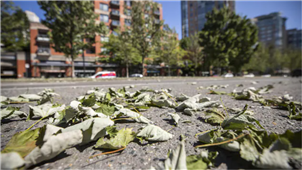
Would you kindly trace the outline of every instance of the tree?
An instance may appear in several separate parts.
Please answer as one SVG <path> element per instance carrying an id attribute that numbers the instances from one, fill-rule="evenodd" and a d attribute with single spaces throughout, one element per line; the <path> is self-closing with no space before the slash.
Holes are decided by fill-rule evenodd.
<path id="1" fill-rule="evenodd" d="M 225 7 L 220 10 L 214 9 L 211 13 L 207 13 L 206 17 L 207 21 L 203 29 L 199 34 L 200 40 L 200 45 L 204 48 L 203 51 L 207 57 L 207 61 L 211 63 L 212 66 L 222 67 L 229 66 L 233 71 L 238 72 L 244 64 L 248 62 L 250 58 L 255 51 L 257 46 L 257 27 L 251 23 L 251 21 L 245 17 L 242 18 L 233 11 L 226 7 Z"/>
<path id="2" fill-rule="evenodd" d="M 292 71 L 295 69 L 299 69 L 300 68 L 301 70 L 302 66 L 302 58 L 301 51 L 300 49 L 296 49 L 291 47 L 289 47 L 285 49 L 285 55 L 283 57 L 285 60 L 284 65 Z"/>
<path id="3" fill-rule="evenodd" d="M 7 51 L 28 50 L 29 50 L 29 21 L 25 13 L 17 6 L 15 6 L 13 2 L 9 1 L 1 1 L 1 42 L 4 46 L 3 49 Z"/>
<path id="4" fill-rule="evenodd" d="M 261 73 L 263 73 L 269 71 L 269 57 L 270 59 L 269 49 L 265 46 L 263 44 L 259 44 L 259 45 L 257 49 L 250 59 L 248 63 L 245 64 L 242 68 L 242 69 L 248 71 L 257 71 Z"/>
<path id="5" fill-rule="evenodd" d="M 260 71 L 258 72 L 263 73 L 265 72 L 273 74 L 276 70 L 281 69 L 287 68 L 293 71 L 294 69 L 301 68 L 301 51 L 298 49 L 296 49 L 289 47 L 282 49 L 276 48 L 272 45 L 266 45 L 260 44 L 257 50 L 253 55 L 248 63 L 244 65 L 243 69 L 251 71 Z"/>
<path id="6" fill-rule="evenodd" d="M 198 75 L 198 68 L 202 61 L 203 57 L 202 51 L 202 47 L 200 46 L 199 41 L 198 33 L 196 33 L 186 38 L 182 39 L 181 43 L 181 47 L 187 51 L 187 55 L 193 64 L 194 65 L 195 75 Z"/>
<path id="7" fill-rule="evenodd" d="M 82 39 L 89 38 L 93 38 L 97 35 L 107 33 L 107 29 L 104 23 L 96 24 L 96 20 L 98 17 L 98 15 L 94 13 L 94 5 L 89 1 L 38 1 L 38 3 L 45 12 L 45 20 L 41 21 L 51 30 L 50 35 L 51 42 L 53 45 L 53 47 L 56 51 L 64 53 L 66 57 L 71 58 L 72 64 L 72 77 L 75 77 L 74 72 L 74 59 L 82 52 L 80 51 L 91 47 L 94 42 L 85 43 Z"/>
<path id="8" fill-rule="evenodd" d="M 172 65 L 180 66 L 183 56 L 187 53 L 180 47 L 179 41 L 178 41 L 176 36 L 177 36 L 175 29 L 171 29 L 168 25 L 164 25 L 164 39 L 162 42 L 161 46 L 163 50 L 159 50 L 159 56 L 158 54 L 159 59 L 158 60 L 168 65 L 168 74 L 170 77 L 171 70 L 170 70 Z"/>
<path id="9" fill-rule="evenodd" d="M 131 24 L 130 28 L 132 40 L 134 46 L 138 51 L 142 58 L 142 74 L 144 74 L 144 66 L 145 58 L 146 58 L 151 54 L 154 49 L 160 45 L 161 38 L 162 34 L 162 32 L 161 28 L 163 24 L 163 21 L 161 21 L 156 17 L 154 13 L 158 8 L 158 4 L 154 2 L 150 1 L 132 1 L 131 14 Z"/>
<path id="10" fill-rule="evenodd" d="M 136 64 L 140 62 L 141 61 L 141 57 L 139 54 L 137 49 L 133 47 L 132 41 L 131 34 L 126 30 L 122 32 L 119 28 L 114 31 L 118 34 L 116 35 L 111 34 L 108 42 L 104 42 L 102 47 L 107 49 L 103 52 L 100 54 L 103 55 L 110 56 L 105 58 L 106 61 L 110 61 L 117 62 L 121 64 L 126 66 L 126 73 L 127 79 L 129 76 L 129 65 L 132 64 Z M 104 59 L 101 60 L 104 61 Z"/>

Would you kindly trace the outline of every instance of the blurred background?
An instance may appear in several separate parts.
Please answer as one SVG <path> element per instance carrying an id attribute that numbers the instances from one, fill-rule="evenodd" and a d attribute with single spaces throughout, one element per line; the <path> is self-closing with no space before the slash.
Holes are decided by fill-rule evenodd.
<path id="1" fill-rule="evenodd" d="M 1 1 L 1 79 L 8 78 L 53 78 L 76 77 L 87 77 L 102 73 L 113 73 L 118 77 L 169 76 L 222 76 L 226 77 L 243 76 L 247 77 L 260 76 L 301 76 L 301 1 L 150 1 L 123 1 L 98 0 L 91 1 Z"/>

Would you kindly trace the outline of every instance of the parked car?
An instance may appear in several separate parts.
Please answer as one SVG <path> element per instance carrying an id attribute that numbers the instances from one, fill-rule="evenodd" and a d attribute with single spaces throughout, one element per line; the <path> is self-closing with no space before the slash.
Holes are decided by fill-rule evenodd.
<path id="1" fill-rule="evenodd" d="M 254 77 L 256 76 L 252 73 L 248 73 L 250 74 L 243 75 L 243 77 Z"/>
<path id="2" fill-rule="evenodd" d="M 116 72 L 114 71 L 100 71 L 102 72 L 98 72 L 94 75 L 89 77 L 92 78 L 116 78 Z"/>
<path id="3" fill-rule="evenodd" d="M 265 75 L 260 76 L 262 77 L 271 77 L 271 75 L 269 74 L 265 74 Z"/>
<path id="4" fill-rule="evenodd" d="M 231 73 L 227 73 L 221 76 L 227 78 L 233 77 L 235 76 Z"/>
<path id="5" fill-rule="evenodd" d="M 143 77 L 143 75 L 141 74 L 135 73 L 137 74 L 131 74 L 130 77 Z"/>

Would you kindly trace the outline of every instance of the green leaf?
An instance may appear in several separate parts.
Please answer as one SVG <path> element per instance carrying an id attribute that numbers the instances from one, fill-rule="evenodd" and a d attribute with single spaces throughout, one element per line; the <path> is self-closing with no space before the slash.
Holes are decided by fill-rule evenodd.
<path id="1" fill-rule="evenodd" d="M 226 95 L 227 93 L 222 91 L 218 91 L 210 90 L 209 94 L 223 95 Z"/>
<path id="2" fill-rule="evenodd" d="M 287 107 L 288 107 L 289 114 L 288 118 L 289 116 L 289 120 L 290 119 L 302 120 L 302 115 L 301 111 L 300 113 L 298 109 L 298 112 L 295 105 L 292 101 Z"/>
<path id="3" fill-rule="evenodd" d="M 101 107 L 99 107 L 99 108 L 94 111 L 102 113 L 108 116 L 114 115 L 113 114 L 115 111 L 115 106 L 110 104 L 106 104 L 97 102 L 96 104 Z"/>
<path id="4" fill-rule="evenodd" d="M 193 155 L 187 156 L 187 160 L 186 161 L 187 165 L 187 169 L 195 170 L 196 169 L 203 169 L 205 170 L 209 168 L 210 167 L 214 166 L 214 162 L 217 156 L 218 156 L 218 151 L 212 152 L 209 153 L 206 149 L 205 151 L 200 151 L 202 152 L 198 155 Z"/>
<path id="5" fill-rule="evenodd" d="M 60 106 L 55 104 L 44 103 L 46 104 L 35 106 L 30 106 L 29 104 L 30 110 L 30 112 L 27 119 L 31 119 L 33 116 L 42 117 L 52 116 L 56 113 L 60 111 L 63 111 L 65 109 L 65 105 Z"/>
<path id="6" fill-rule="evenodd" d="M 4 96 L 0 96 L 0 102 L 4 102 L 8 101 L 8 98 Z"/>
<path id="7" fill-rule="evenodd" d="M 106 130 L 108 134 L 110 137 L 111 138 L 115 137 L 119 131 L 116 129 L 116 126 L 110 126 L 106 127 Z"/>
<path id="8" fill-rule="evenodd" d="M 81 102 L 83 106 L 87 107 L 91 107 L 95 105 L 96 101 L 96 97 L 94 93 L 91 94 L 87 97 L 86 97 L 79 101 Z"/>
<path id="9" fill-rule="evenodd" d="M 131 118 L 137 122 L 145 123 L 148 124 L 153 122 L 151 121 L 145 117 L 140 114 L 136 112 L 134 112 L 128 109 L 124 108 L 120 109 L 119 111 L 113 112 L 115 113 L 111 116 L 114 118 L 114 117 L 118 117 L 122 115 L 126 116 Z"/>
<path id="10" fill-rule="evenodd" d="M 141 130 L 137 135 L 139 137 L 143 137 L 147 140 L 150 141 L 166 141 L 172 138 L 173 136 L 173 135 L 167 132 L 159 127 L 154 125 L 149 124 Z"/>
<path id="11" fill-rule="evenodd" d="M 25 164 L 25 163 L 22 157 L 16 152 L 11 152 L 7 153 L 1 153 L 1 168 L 4 169 L 15 169 L 19 168 Z"/>
<path id="12" fill-rule="evenodd" d="M 171 152 L 168 156 L 164 163 L 165 168 L 163 169 L 169 169 L 173 170 L 180 169 L 187 169 L 186 153 L 185 148 L 185 143 L 183 138 L 182 140 L 178 147 Z"/>
<path id="13" fill-rule="evenodd" d="M 168 113 L 169 116 L 170 114 L 170 116 L 174 121 L 176 125 L 177 125 L 180 119 L 180 116 L 176 113 Z"/>
<path id="14" fill-rule="evenodd" d="M 19 97 L 27 99 L 30 101 L 37 101 L 41 99 L 43 97 L 36 94 L 22 94 L 20 95 L 19 96 Z"/>
<path id="15" fill-rule="evenodd" d="M 39 135 L 40 129 L 41 128 L 36 128 L 38 129 L 31 130 L 27 130 L 20 132 L 16 133 L 7 144 L 5 147 L 2 151 L 2 153 L 16 152 L 20 154 L 22 158 L 23 157 L 24 157 L 30 153 L 36 146 L 36 142 Z"/>
<path id="16" fill-rule="evenodd" d="M 198 140 L 204 143 L 209 144 L 214 144 L 219 143 L 233 139 L 239 135 L 233 132 L 229 131 L 211 130 L 212 131 L 202 133 L 198 136 Z M 217 146 L 219 146 L 229 151 L 236 152 L 240 151 L 240 146 L 239 142 L 235 141 L 231 141 L 233 142 L 224 143 Z"/>
<path id="17" fill-rule="evenodd" d="M 77 145 L 81 143 L 82 141 L 83 135 L 81 130 L 73 130 L 75 131 L 70 131 L 50 136 L 45 143 L 44 143 L 39 147 L 35 147 L 24 159 L 27 166 L 31 166 L 39 163 L 53 158 L 60 154 L 63 151 L 69 148 Z"/>
<path id="18" fill-rule="evenodd" d="M 212 124 L 218 124 L 222 123 L 226 116 L 225 114 L 217 109 L 210 109 L 212 110 L 207 110 L 205 111 L 205 115 L 209 117 L 205 119 L 205 122 Z"/>
<path id="19" fill-rule="evenodd" d="M 9 97 L 9 102 L 13 102 L 14 104 L 14 102 L 19 103 L 28 103 L 29 101 L 29 99 L 18 97 Z"/>
<path id="20" fill-rule="evenodd" d="M 263 129 L 264 129 L 261 124 L 260 124 L 258 120 L 257 120 L 253 117 L 250 115 L 245 113 L 247 109 L 248 106 L 246 105 L 242 111 L 236 115 L 231 117 L 227 117 L 221 124 L 221 127 L 224 129 L 239 130 L 243 130 L 247 128 L 248 127 L 254 127 L 253 122 L 254 122 L 260 127 Z"/>
<path id="21" fill-rule="evenodd" d="M 159 100 L 152 100 L 151 103 L 152 106 L 161 107 L 159 108 L 164 107 L 169 107 L 173 108 L 176 107 L 176 104 L 171 101 L 167 99 L 161 99 Z"/>
<path id="22" fill-rule="evenodd" d="M 1 109 L 1 120 L 4 119 L 9 119 L 19 116 L 17 117 L 24 118 L 22 117 L 27 117 L 27 114 L 25 112 L 19 111 L 20 109 L 21 108 L 13 107 L 10 106 L 4 109 Z"/>
<path id="23" fill-rule="evenodd" d="M 100 138 L 97 142 L 95 146 L 95 148 L 110 149 L 114 150 L 126 147 L 129 143 L 135 139 L 135 134 L 136 133 L 132 132 L 132 129 L 126 128 L 119 130 L 115 137 L 110 137 L 109 141 L 103 138 Z"/>
<path id="24" fill-rule="evenodd" d="M 78 124 L 71 126 L 68 127 L 64 129 L 62 129 L 62 133 L 68 132 L 70 131 L 81 130 L 83 134 L 82 144 L 86 144 L 92 141 L 94 141 L 106 135 L 106 127 L 115 125 L 114 124 L 114 122 L 108 118 L 90 118 Z"/>

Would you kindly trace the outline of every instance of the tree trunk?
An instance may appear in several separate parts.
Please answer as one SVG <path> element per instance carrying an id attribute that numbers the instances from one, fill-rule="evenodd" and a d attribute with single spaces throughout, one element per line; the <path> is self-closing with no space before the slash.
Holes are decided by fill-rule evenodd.
<path id="1" fill-rule="evenodd" d="M 72 78 L 75 78 L 74 69 L 74 59 L 72 57 Z"/>
<path id="2" fill-rule="evenodd" d="M 127 61 L 126 64 L 126 77 L 129 78 L 129 65 Z"/>
<path id="3" fill-rule="evenodd" d="M 144 59 L 146 58 L 142 57 L 142 75 L 145 76 L 144 73 Z"/>

